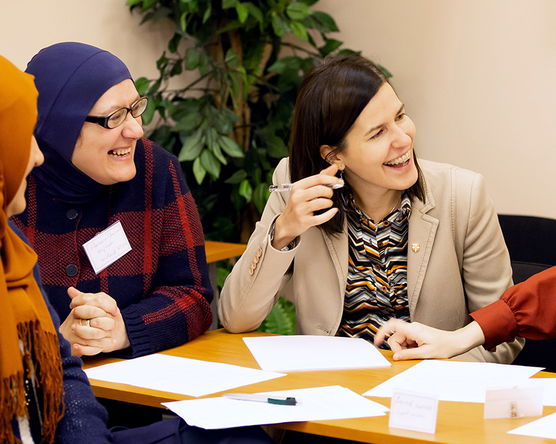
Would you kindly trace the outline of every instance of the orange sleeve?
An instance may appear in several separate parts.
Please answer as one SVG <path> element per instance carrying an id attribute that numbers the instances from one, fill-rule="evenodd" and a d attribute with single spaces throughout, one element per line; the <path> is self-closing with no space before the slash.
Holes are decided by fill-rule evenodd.
<path id="1" fill-rule="evenodd" d="M 485 336 L 485 342 L 484 347 L 488 350 L 503 342 L 512 341 L 516 336 L 535 340 L 548 339 L 556 336 L 556 267 L 552 267 L 531 277 L 525 281 L 506 290 L 499 300 L 472 313 L 471 317 L 479 324 Z"/>

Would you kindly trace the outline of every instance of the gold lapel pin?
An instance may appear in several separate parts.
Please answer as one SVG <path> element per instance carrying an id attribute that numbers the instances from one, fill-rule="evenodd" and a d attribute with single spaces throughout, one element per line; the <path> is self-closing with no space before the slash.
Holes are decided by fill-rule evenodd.
<path id="1" fill-rule="evenodd" d="M 411 250 L 415 253 L 419 252 L 420 250 L 420 244 L 418 243 L 412 243 L 411 246 Z"/>

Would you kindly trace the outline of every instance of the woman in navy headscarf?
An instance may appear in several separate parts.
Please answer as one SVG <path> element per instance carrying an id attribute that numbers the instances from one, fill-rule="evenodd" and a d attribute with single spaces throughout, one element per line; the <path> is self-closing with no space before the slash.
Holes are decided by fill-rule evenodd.
<path id="1" fill-rule="evenodd" d="M 61 332 L 72 345 L 72 353 L 79 356 L 119 350 L 122 356 L 134 357 L 177 346 L 202 334 L 210 324 L 212 291 L 208 276 L 204 248 L 204 238 L 197 210 L 176 158 L 150 141 L 142 138 L 141 114 L 146 110 L 147 99 L 138 94 L 128 70 L 121 60 L 108 52 L 86 44 L 68 42 L 53 45 L 42 50 L 30 61 L 26 71 L 34 75 L 39 94 L 36 138 L 45 158 L 45 163 L 31 174 L 27 193 L 28 209 L 15 219 L 38 254 L 44 285 L 52 302 L 62 321 Z M 96 246 L 83 245 L 92 239 Z"/>
<path id="2" fill-rule="evenodd" d="M 75 443 L 115 444 L 143 443 L 172 444 L 203 444 L 207 443 L 266 444 L 270 442 L 262 429 L 255 427 L 208 431 L 189 426 L 177 417 L 134 429 L 119 427 L 108 430 L 106 412 L 96 400 L 81 366 L 81 359 L 71 355 L 69 343 L 57 332 L 59 324 L 58 316 L 43 293 L 36 265 L 37 255 L 23 241 L 21 233 L 8 224 L 8 217 L 24 211 L 26 204 L 25 191 L 26 179 L 32 168 L 43 163 L 43 156 L 32 136 L 36 115 L 37 92 L 31 76 L 20 71 L 6 59 L 0 56 L 0 335 L 0 443 L 5 444 L 24 443 L 66 444 Z"/>

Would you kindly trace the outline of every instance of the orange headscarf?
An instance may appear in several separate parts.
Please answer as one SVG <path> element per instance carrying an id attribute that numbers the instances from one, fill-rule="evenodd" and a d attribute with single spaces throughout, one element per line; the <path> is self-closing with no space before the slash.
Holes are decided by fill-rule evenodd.
<path id="1" fill-rule="evenodd" d="M 1 254 L 0 273 L 0 443 L 16 442 L 12 429 L 12 422 L 15 418 L 26 415 L 24 381 L 24 359 L 29 369 L 35 369 L 38 377 L 35 382 L 41 388 L 43 401 L 42 418 L 42 437 L 45 442 L 53 443 L 56 426 L 62 415 L 62 403 L 63 381 L 58 339 L 49 313 L 33 275 L 33 268 L 37 260 L 36 254 L 11 229 L 8 224 L 7 208 L 22 182 L 30 154 L 31 139 L 37 116 L 36 107 L 37 93 L 32 76 L 22 72 L 0 55 L 0 250 Z"/>

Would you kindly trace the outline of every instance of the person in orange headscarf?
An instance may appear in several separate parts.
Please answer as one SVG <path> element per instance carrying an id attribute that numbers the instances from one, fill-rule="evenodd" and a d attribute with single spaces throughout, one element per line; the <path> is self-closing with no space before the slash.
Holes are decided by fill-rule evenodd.
<path id="1" fill-rule="evenodd" d="M 8 224 L 8 217 L 25 209 L 25 178 L 34 166 L 42 163 L 42 155 L 32 135 L 37 116 L 36 107 L 37 94 L 32 77 L 21 72 L 5 59 L 0 57 L 0 187 L 1 210 L 0 219 L 0 246 L 2 260 L 0 264 L 0 401 L 0 443 L 15 441 L 14 431 L 18 429 L 23 442 L 29 442 L 26 438 L 34 430 L 40 429 L 41 435 L 46 442 L 53 442 L 56 426 L 62 415 L 62 369 L 57 334 L 40 290 L 33 276 L 33 269 L 38 259 L 33 250 L 15 234 Z"/>
<path id="2" fill-rule="evenodd" d="M 43 162 L 44 158 L 33 136 L 33 130 L 37 117 L 36 105 L 37 93 L 32 76 L 22 72 L 0 55 L 0 202 L 2 210 L 0 216 L 0 388 L 0 443 L 64 443 L 127 444 L 131 443 L 188 444 L 222 443 L 267 444 L 271 441 L 259 427 L 252 427 L 208 431 L 189 426 L 177 417 L 134 429 L 108 429 L 106 411 L 96 400 L 81 366 L 81 359 L 71 355 L 70 345 L 59 332 L 60 319 L 44 294 L 37 268 L 37 255 L 27 244 L 18 228 L 8 223 L 8 217 L 26 210 L 25 190 L 27 177 L 33 168 Z"/>

